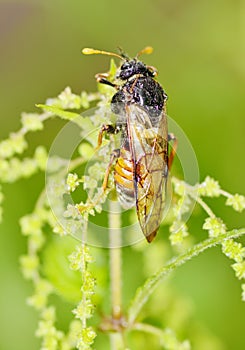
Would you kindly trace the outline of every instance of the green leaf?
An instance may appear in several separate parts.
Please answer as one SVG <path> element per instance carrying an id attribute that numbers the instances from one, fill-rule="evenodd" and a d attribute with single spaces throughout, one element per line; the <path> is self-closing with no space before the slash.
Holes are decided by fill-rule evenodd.
<path id="1" fill-rule="evenodd" d="M 68 111 L 66 111 L 54 106 L 51 106 L 43 104 L 36 104 L 36 107 L 40 108 L 44 110 L 60 117 L 63 119 L 68 120 L 72 120 L 79 117 L 81 118 L 80 114 Z"/>
<path id="2" fill-rule="evenodd" d="M 69 237 L 56 237 L 48 244 L 43 253 L 42 271 L 45 276 L 54 287 L 57 293 L 69 302 L 76 303 L 81 299 L 81 286 L 82 280 L 80 272 L 76 271 L 72 271 L 69 266 L 70 265 L 68 257 L 74 249 L 77 243 L 75 240 Z"/>

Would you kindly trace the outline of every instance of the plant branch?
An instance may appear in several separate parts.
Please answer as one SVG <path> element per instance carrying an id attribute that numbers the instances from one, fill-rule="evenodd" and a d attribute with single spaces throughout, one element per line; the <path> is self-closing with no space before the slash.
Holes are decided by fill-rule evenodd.
<path id="1" fill-rule="evenodd" d="M 120 320 L 122 316 L 122 301 L 121 288 L 122 280 L 121 271 L 122 265 L 121 258 L 121 225 L 120 206 L 118 201 L 112 201 L 112 199 L 109 203 L 109 230 L 110 262 L 111 303 L 112 309 L 112 323 Z M 122 333 L 118 331 L 114 333 L 110 333 L 110 340 L 111 350 L 122 350 L 125 348 Z"/>
<path id="2" fill-rule="evenodd" d="M 240 229 L 235 229 L 215 237 L 207 239 L 191 248 L 185 253 L 178 256 L 172 259 L 168 264 L 163 267 L 155 274 L 146 280 L 143 286 L 138 289 L 132 302 L 128 312 L 128 319 L 129 327 L 132 326 L 144 305 L 148 300 L 150 296 L 161 280 L 174 270 L 179 266 L 183 265 L 185 262 L 198 255 L 205 250 L 223 242 L 225 240 L 233 238 L 236 238 L 245 234 L 245 227 Z"/>
<path id="3" fill-rule="evenodd" d="M 112 319 L 119 319 L 121 316 L 121 256 L 121 232 L 120 207 L 118 202 L 110 200 L 109 217 L 109 222 L 110 256 L 110 273 L 111 293 L 112 315 Z"/>

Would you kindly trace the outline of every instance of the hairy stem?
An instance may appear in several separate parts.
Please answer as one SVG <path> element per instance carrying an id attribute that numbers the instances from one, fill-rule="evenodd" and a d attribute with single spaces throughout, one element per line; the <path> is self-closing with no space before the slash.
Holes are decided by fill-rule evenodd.
<path id="1" fill-rule="evenodd" d="M 120 319 L 122 315 L 122 299 L 121 290 L 122 276 L 121 269 L 122 265 L 121 258 L 121 225 L 120 206 L 117 201 L 109 201 L 109 235 L 110 257 L 110 274 L 111 294 L 112 316 L 112 322 Z M 124 350 L 124 344 L 122 335 L 119 331 L 115 333 L 110 333 L 110 340 L 111 350 Z"/>
<path id="2" fill-rule="evenodd" d="M 212 238 L 207 239 L 191 248 L 185 253 L 178 256 L 172 259 L 168 264 L 163 267 L 155 274 L 146 280 L 143 286 L 138 289 L 129 309 L 128 314 L 128 320 L 129 326 L 132 326 L 140 312 L 143 307 L 148 300 L 150 296 L 161 280 L 174 270 L 179 266 L 182 265 L 193 257 L 196 256 L 207 249 L 219 244 L 223 243 L 227 239 L 236 238 L 245 234 L 245 228 L 237 230 L 233 230 Z"/>
<path id="3" fill-rule="evenodd" d="M 121 300 L 121 280 L 122 282 L 121 275 L 121 226 L 120 207 L 117 201 L 110 201 L 109 216 L 109 223 L 110 257 L 110 273 L 111 293 L 112 315 L 112 319 L 119 319 L 121 316 L 121 307 L 122 309 Z"/>

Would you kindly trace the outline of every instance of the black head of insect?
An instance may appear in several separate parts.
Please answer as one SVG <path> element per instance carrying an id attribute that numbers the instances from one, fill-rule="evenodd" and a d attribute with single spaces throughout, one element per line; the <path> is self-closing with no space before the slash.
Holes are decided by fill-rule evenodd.
<path id="1" fill-rule="evenodd" d="M 120 55 L 115 53 L 87 48 L 86 48 L 81 51 L 85 54 L 102 54 L 116 57 L 121 59 L 122 63 L 117 74 L 116 78 L 118 78 L 122 80 L 127 80 L 131 78 L 133 76 L 139 74 L 143 76 L 148 76 L 152 77 L 156 76 L 157 72 L 155 68 L 150 66 L 146 66 L 143 62 L 139 61 L 138 58 L 140 55 L 145 53 L 148 54 L 152 53 L 153 49 L 150 46 L 146 47 L 138 53 L 134 59 L 130 59 L 126 54 L 122 53 Z"/>
<path id="2" fill-rule="evenodd" d="M 126 60 L 121 66 L 118 73 L 117 78 L 119 78 L 123 80 L 126 80 L 135 75 L 138 74 L 145 76 L 149 76 L 153 77 L 155 75 L 154 71 L 150 70 L 143 62 L 136 60 L 138 59 L 134 59 L 132 60 Z"/>

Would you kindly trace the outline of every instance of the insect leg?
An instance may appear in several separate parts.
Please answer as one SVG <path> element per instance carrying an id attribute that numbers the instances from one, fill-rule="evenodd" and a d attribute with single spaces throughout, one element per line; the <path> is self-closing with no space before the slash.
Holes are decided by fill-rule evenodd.
<path id="1" fill-rule="evenodd" d="M 178 144 L 178 140 L 174 134 L 170 133 L 169 135 L 168 133 L 168 142 L 170 141 L 174 141 L 173 144 L 170 155 L 169 154 L 168 164 L 168 168 L 170 171 L 173 161 L 173 160 L 175 156 Z"/>
<path id="2" fill-rule="evenodd" d="M 110 124 L 108 125 L 102 125 L 102 126 L 98 135 L 98 141 L 97 146 L 96 150 L 97 149 L 101 146 L 104 133 L 115 134 L 117 134 L 121 129 L 120 127 L 116 125 L 117 126 L 110 125 Z"/>
<path id="3" fill-rule="evenodd" d="M 116 149 L 112 152 L 111 156 L 110 161 L 107 167 L 103 183 L 102 187 L 105 192 L 106 189 L 108 184 L 108 180 L 111 169 L 113 164 L 116 158 L 117 159 L 120 155 L 120 149 Z"/>
<path id="4" fill-rule="evenodd" d="M 108 74 L 104 73 L 99 73 L 95 75 L 96 80 L 98 83 L 105 84 L 111 86 L 115 88 L 117 88 L 117 86 L 118 85 L 114 84 L 107 79 L 108 78 Z"/>
<path id="5" fill-rule="evenodd" d="M 155 78 L 158 74 L 158 72 L 156 68 L 152 66 L 146 66 L 146 67 L 153 75 Z"/>

